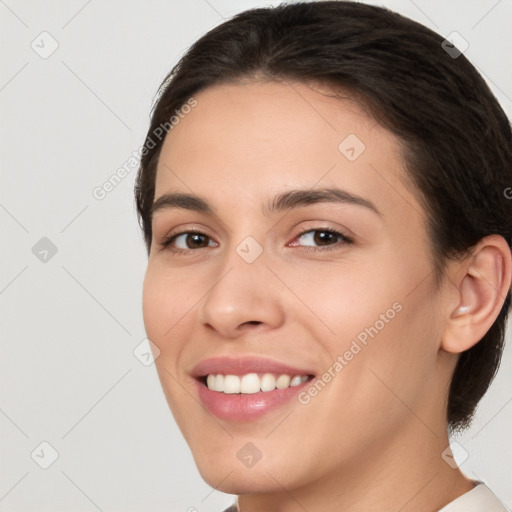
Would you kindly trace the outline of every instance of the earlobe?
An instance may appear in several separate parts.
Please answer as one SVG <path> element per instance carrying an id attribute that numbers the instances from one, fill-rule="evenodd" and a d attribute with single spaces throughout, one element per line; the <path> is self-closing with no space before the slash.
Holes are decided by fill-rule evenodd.
<path id="1" fill-rule="evenodd" d="M 512 269 L 512 261 L 510 249 L 503 237 L 496 235 L 491 235 L 482 239 L 473 250 L 470 257 L 459 263 L 464 273 L 458 280 L 458 291 L 459 301 L 455 308 L 449 313 L 448 323 L 442 339 L 441 348 L 449 353 L 460 353 L 470 348 L 481 340 L 493 324 L 500 312 L 510 288 Z"/>

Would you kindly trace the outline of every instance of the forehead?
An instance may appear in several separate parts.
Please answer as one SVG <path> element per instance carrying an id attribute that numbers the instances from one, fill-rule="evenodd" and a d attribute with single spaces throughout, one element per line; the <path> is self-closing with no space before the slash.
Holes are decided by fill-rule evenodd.
<path id="1" fill-rule="evenodd" d="M 259 202 L 267 199 L 270 193 L 296 187 L 337 186 L 355 194 L 370 197 L 380 210 L 394 207 L 399 215 L 411 207 L 411 200 L 420 211 L 419 205 L 400 180 L 405 174 L 401 158 L 399 141 L 394 135 L 382 127 L 353 100 L 336 98 L 333 92 L 301 83 L 253 82 L 255 83 L 215 85 L 194 96 L 198 105 L 181 118 L 165 139 L 157 169 L 155 198 L 170 191 L 192 192 L 210 197 L 212 202 L 221 202 L 227 206 Z"/>

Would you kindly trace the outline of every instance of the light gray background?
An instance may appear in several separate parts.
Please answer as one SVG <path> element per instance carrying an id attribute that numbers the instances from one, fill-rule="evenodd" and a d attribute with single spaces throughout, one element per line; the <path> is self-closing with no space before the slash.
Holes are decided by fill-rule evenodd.
<path id="1" fill-rule="evenodd" d="M 101 201 L 94 198 L 92 190 L 105 182 L 143 143 L 153 96 L 162 79 L 192 42 L 224 19 L 248 8 L 279 3 L 253 0 L 127 1 L 72 0 L 30 1 L 0 0 L 0 145 L 0 232 L 1 236 L 0 293 L 1 354 L 0 359 L 0 511 L 188 511 L 192 507 L 202 512 L 223 510 L 235 497 L 217 492 L 203 482 L 168 409 L 154 367 L 143 365 L 132 352 L 145 338 L 141 309 L 141 293 L 146 257 L 132 199 L 135 169 Z M 512 4 L 510 0 L 452 1 L 388 0 L 385 5 L 427 25 L 445 36 L 456 30 L 470 43 L 465 53 L 483 73 L 508 114 L 512 115 L 511 31 Z M 508 346 L 499 376 L 484 400 L 471 430 L 456 440 L 470 454 L 461 466 L 468 476 L 485 481 L 511 510 L 512 506 L 512 440 L 512 348 Z M 43 237 L 49 238 L 59 251 L 42 263 L 31 249 Z M 59 46 L 51 56 L 43 59 L 31 46 L 44 53 L 51 49 L 52 40 L 40 32 L 47 31 Z M 50 462 L 52 450 L 45 441 L 60 455 L 47 470 L 38 465 Z"/>

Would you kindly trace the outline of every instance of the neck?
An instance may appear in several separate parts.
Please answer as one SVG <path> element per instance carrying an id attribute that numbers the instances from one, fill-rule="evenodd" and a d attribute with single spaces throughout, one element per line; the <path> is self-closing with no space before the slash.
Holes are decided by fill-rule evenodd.
<path id="1" fill-rule="evenodd" d="M 239 496 L 238 503 L 241 512 L 255 512 L 263 510 L 275 512 L 328 512 L 369 512 L 435 512 L 474 487 L 474 483 L 463 475 L 458 468 L 453 468 L 440 456 L 449 444 L 448 434 L 444 422 L 440 421 L 438 427 L 432 430 L 412 415 L 410 420 L 400 431 L 393 434 L 391 439 L 381 439 L 373 446 L 368 446 L 357 460 L 346 461 L 333 472 L 303 487 L 264 494 L 247 494 Z"/>

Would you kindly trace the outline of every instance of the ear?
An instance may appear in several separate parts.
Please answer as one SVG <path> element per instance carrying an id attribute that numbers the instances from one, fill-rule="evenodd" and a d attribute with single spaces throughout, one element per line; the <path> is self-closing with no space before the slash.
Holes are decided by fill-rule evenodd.
<path id="1" fill-rule="evenodd" d="M 471 252 L 470 256 L 459 262 L 456 277 L 452 275 L 452 281 L 457 288 L 456 301 L 452 302 L 446 328 L 441 341 L 441 348 L 450 353 L 460 353 L 467 350 L 480 341 L 491 327 L 498 316 L 509 292 L 511 284 L 512 264 L 512 257 L 510 249 L 504 238 L 498 235 L 490 235 L 481 239 Z"/>

